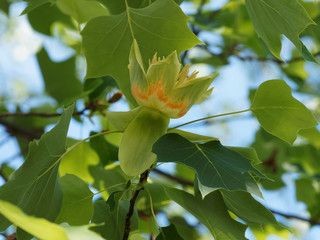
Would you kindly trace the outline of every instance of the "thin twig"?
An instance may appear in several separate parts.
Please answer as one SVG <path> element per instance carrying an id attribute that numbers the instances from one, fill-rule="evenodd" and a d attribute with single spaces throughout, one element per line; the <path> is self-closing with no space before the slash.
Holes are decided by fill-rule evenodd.
<path id="1" fill-rule="evenodd" d="M 179 183 L 184 186 L 189 186 L 193 187 L 194 186 L 193 182 L 183 179 L 167 173 L 160 170 L 156 168 L 152 170 L 154 172 L 176 182 Z"/>
<path id="2" fill-rule="evenodd" d="M 72 116 L 76 116 L 83 115 L 87 110 L 91 110 L 93 112 L 102 107 L 105 107 L 109 102 L 109 104 L 114 103 L 120 100 L 123 95 L 120 91 L 116 93 L 106 102 L 108 103 L 101 101 L 96 101 L 86 104 L 86 105 L 82 110 L 74 112 Z M 25 113 L 19 112 L 13 113 L 7 112 L 3 112 L 5 113 L 0 113 L 0 118 L 13 117 L 40 117 L 45 118 L 58 117 L 62 115 L 62 113 L 47 113 L 31 112 Z"/>
<path id="3" fill-rule="evenodd" d="M 299 220 L 310 223 L 312 225 L 320 225 L 320 222 L 315 219 L 310 219 L 302 217 L 295 215 L 282 213 L 275 210 L 269 209 L 272 213 L 282 216 L 286 218 L 289 218 Z"/>
<path id="4" fill-rule="evenodd" d="M 130 201 L 130 205 L 129 210 L 126 216 L 124 232 L 123 240 L 128 240 L 128 239 L 130 232 L 131 217 L 133 216 L 134 210 L 134 206 L 138 196 L 141 190 L 143 190 L 142 184 L 147 181 L 149 173 L 149 170 L 146 171 L 140 175 L 140 178 L 139 183 L 140 187 L 136 190 L 133 196 Z"/>

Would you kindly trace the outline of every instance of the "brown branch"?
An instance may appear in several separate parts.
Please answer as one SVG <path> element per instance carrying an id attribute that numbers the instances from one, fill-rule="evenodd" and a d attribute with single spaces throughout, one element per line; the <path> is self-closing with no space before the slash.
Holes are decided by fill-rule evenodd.
<path id="1" fill-rule="evenodd" d="M 76 116 L 83 115 L 87 110 L 91 110 L 91 112 L 93 112 L 102 108 L 102 107 L 106 107 L 107 103 L 114 103 L 120 100 L 123 95 L 120 91 L 116 93 L 106 102 L 100 101 L 96 101 L 86 104 L 86 106 L 82 110 L 74 112 L 72 116 Z M 13 117 L 40 117 L 45 118 L 58 117 L 62 115 L 62 113 L 44 113 L 32 112 L 24 113 L 20 112 L 12 113 L 7 112 L 3 113 L 0 113 L 0 118 Z"/>
<path id="2" fill-rule="evenodd" d="M 315 219 L 311 219 L 305 218 L 295 215 L 287 214 L 279 212 L 278 211 L 269 209 L 272 213 L 282 216 L 286 218 L 299 220 L 310 223 L 312 225 L 320 225 L 320 222 Z"/>
<path id="3" fill-rule="evenodd" d="M 156 168 L 151 171 L 155 172 L 158 173 L 158 174 L 163 176 L 180 184 L 184 186 L 189 186 L 193 187 L 194 185 L 194 183 L 190 181 L 186 180 L 183 179 L 172 175 L 162 171 Z"/>
<path id="4" fill-rule="evenodd" d="M 126 216 L 125 223 L 124 233 L 123 240 L 128 240 L 128 239 L 130 232 L 131 217 L 133 216 L 134 210 L 134 206 L 138 196 L 141 190 L 143 190 L 143 187 L 140 185 L 144 185 L 142 184 L 147 181 L 149 173 L 149 170 L 146 171 L 140 175 L 140 178 L 139 182 L 140 188 L 137 189 L 134 194 L 130 201 L 130 205 L 129 210 Z"/>

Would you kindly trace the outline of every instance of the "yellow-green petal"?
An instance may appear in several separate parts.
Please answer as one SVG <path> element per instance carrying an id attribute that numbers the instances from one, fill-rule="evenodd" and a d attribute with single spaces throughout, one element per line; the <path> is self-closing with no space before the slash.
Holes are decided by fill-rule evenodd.
<path id="1" fill-rule="evenodd" d="M 168 126 L 169 122 L 169 118 L 158 111 L 153 109 L 143 108 L 137 116 L 129 125 L 126 129 L 122 137 L 119 148 L 119 160 L 121 169 L 129 176 L 135 176 L 140 174 L 147 170 L 156 160 L 156 155 L 151 152 L 153 144 L 164 134 L 166 133 Z"/>

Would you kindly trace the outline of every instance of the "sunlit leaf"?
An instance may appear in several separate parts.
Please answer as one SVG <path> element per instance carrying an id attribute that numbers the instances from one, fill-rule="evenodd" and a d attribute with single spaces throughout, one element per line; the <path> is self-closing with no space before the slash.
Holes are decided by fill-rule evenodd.
<path id="1" fill-rule="evenodd" d="M 270 80 L 261 84 L 256 92 L 252 105 L 250 109 L 254 114 L 263 128 L 270 133 L 292 144 L 296 138 L 299 130 L 313 127 L 318 125 L 317 121 L 311 111 L 307 109 L 304 105 L 293 97 L 291 93 L 291 88 L 282 80 Z"/>
<path id="2" fill-rule="evenodd" d="M 86 182 L 92 183 L 93 179 L 89 171 L 89 167 L 97 165 L 99 162 L 99 157 L 96 152 L 92 149 L 91 148 L 89 143 L 85 142 L 84 142 L 79 145 L 78 146 L 76 151 L 72 151 L 67 154 L 61 161 L 61 164 L 59 170 L 60 175 L 62 176 L 68 173 L 73 174 L 77 176 Z M 76 143 L 76 140 L 71 142 Z"/>
<path id="3" fill-rule="evenodd" d="M 83 226 L 69 226 L 63 227 L 48 221 L 48 220 L 27 215 L 16 206 L 8 202 L 0 200 L 0 213 L 2 214 L 12 222 L 19 227 L 23 229 L 39 239 L 44 240 L 89 240 L 104 240 L 100 236 L 93 232 L 88 229 L 89 225 Z"/>
<path id="4" fill-rule="evenodd" d="M 69 124 L 73 111 L 74 107 L 71 106 L 66 108 L 58 124 L 50 131 L 44 134 L 39 141 L 33 141 L 30 145 L 29 153 L 25 161 L 21 167 L 13 173 L 7 183 L 0 187 L 0 199 L 10 202 L 18 206 L 27 214 L 45 218 L 53 222 L 59 213 L 62 201 L 62 191 L 59 179 L 58 178 L 58 170 L 60 157 L 66 150 L 65 142 Z M 11 224 L 2 217 L 0 217 L 0 230 L 3 231 Z"/>
<path id="5" fill-rule="evenodd" d="M 40 239 L 47 240 L 69 240 L 68 236 L 62 227 L 56 224 L 52 223 L 47 220 L 42 218 L 38 218 L 26 215 L 23 211 L 16 206 L 8 202 L 0 200 L 0 213 L 13 223 L 19 227 L 30 233 L 36 237 Z"/>
<path id="6" fill-rule="evenodd" d="M 56 3 L 60 10 L 66 14 L 71 16 L 75 19 L 76 19 L 78 23 L 81 23 L 86 22 L 95 17 L 103 16 L 107 16 L 109 15 L 109 11 L 100 3 L 96 1 L 78 0 L 57 0 Z"/>
<path id="7" fill-rule="evenodd" d="M 171 0 L 162 0 L 155 2 L 146 8 L 138 9 L 127 7 L 125 12 L 121 14 L 95 18 L 88 22 L 82 33 L 83 39 L 83 46 L 88 66 L 86 78 L 109 75 L 113 76 L 117 81 L 121 89 L 127 98 L 131 103 L 136 103 L 131 94 L 128 67 L 129 59 L 129 53 L 134 37 L 140 48 L 145 67 L 148 65 L 149 58 L 151 60 L 156 51 L 159 56 L 166 56 L 175 50 L 179 53 L 199 43 L 200 42 L 187 26 L 187 17 L 175 3 Z"/>

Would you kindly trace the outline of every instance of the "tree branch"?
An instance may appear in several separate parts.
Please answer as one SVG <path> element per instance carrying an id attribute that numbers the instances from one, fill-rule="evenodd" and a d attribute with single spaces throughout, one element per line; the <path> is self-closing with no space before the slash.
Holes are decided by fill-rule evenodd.
<path id="1" fill-rule="evenodd" d="M 299 216 L 288 214 L 282 213 L 275 210 L 269 209 L 272 213 L 282 216 L 286 218 L 299 220 L 310 223 L 312 225 L 320 225 L 320 222 L 315 219 L 311 219 L 305 218 Z"/>
<path id="2" fill-rule="evenodd" d="M 133 196 L 130 201 L 130 205 L 129 210 L 126 216 L 124 232 L 123 240 L 128 240 L 128 239 L 130 232 L 131 217 L 133 216 L 134 210 L 134 206 L 138 196 L 141 190 L 143 190 L 143 188 L 142 186 L 136 190 Z M 149 170 L 147 170 L 140 175 L 139 185 L 143 185 L 143 183 L 147 181 L 149 173 Z"/>
<path id="3" fill-rule="evenodd" d="M 162 171 L 156 168 L 151 171 L 155 172 L 158 173 L 158 174 L 163 176 L 180 184 L 184 186 L 189 186 L 193 187 L 194 185 L 194 183 L 190 181 L 177 177 Z"/>
<path id="4" fill-rule="evenodd" d="M 106 102 L 100 101 L 94 101 L 87 104 L 86 105 L 81 111 L 77 111 L 73 113 L 73 116 L 77 116 L 82 115 L 84 114 L 86 110 L 90 110 L 93 112 L 100 109 L 101 107 L 105 107 L 109 102 L 109 104 L 114 103 L 120 100 L 123 95 L 120 91 L 116 93 Z M 32 112 L 24 113 L 20 112 L 12 113 L 7 112 L 3 113 L 0 113 L 0 118 L 13 117 L 39 117 L 46 118 L 57 117 L 62 115 L 62 113 L 44 113 Z"/>

